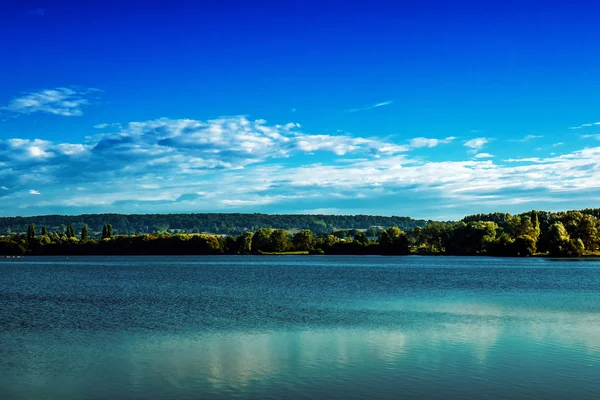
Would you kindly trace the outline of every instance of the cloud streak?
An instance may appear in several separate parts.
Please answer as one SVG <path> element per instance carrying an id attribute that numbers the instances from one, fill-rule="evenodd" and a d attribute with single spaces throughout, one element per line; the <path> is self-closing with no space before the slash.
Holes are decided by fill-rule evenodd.
<path id="1" fill-rule="evenodd" d="M 370 110 L 393 104 L 395 102 L 392 100 L 388 101 L 386 101 L 378 103 L 365 107 L 348 109 L 343 112 L 347 113 L 355 113 L 357 112 Z"/>
<path id="2" fill-rule="evenodd" d="M 447 137 L 444 139 L 439 139 L 420 137 L 415 138 L 411 139 L 410 143 L 410 147 L 415 148 L 420 148 L 424 147 L 431 148 L 438 146 L 440 144 L 448 144 L 454 141 L 457 137 Z"/>
<path id="3" fill-rule="evenodd" d="M 576 126 L 569 127 L 569 129 L 574 130 L 576 130 L 589 127 L 600 125 L 600 122 L 595 122 L 591 123 L 588 123 Z"/>
<path id="4" fill-rule="evenodd" d="M 508 141 L 515 142 L 527 142 L 532 140 L 544 138 L 544 136 L 542 135 L 527 135 L 521 139 L 514 140 L 510 140 Z"/>
<path id="5" fill-rule="evenodd" d="M 22 114 L 43 113 L 70 117 L 83 115 L 83 107 L 89 105 L 88 95 L 97 89 L 93 89 L 77 90 L 63 87 L 52 89 L 47 89 L 35 92 L 29 92 L 19 97 L 14 98 L 6 105 L 0 108 L 0 109 L 13 114 Z"/>

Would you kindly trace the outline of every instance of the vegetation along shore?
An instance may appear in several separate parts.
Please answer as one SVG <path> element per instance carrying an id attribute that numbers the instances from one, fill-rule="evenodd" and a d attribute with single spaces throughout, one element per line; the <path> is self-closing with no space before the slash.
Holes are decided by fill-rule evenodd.
<path id="1" fill-rule="evenodd" d="M 107 214 L 80 216 L 53 216 L 1 218 L 0 255 L 199 255 L 238 254 L 326 254 L 369 255 L 462 255 L 575 257 L 596 254 L 600 243 L 600 209 L 586 209 L 579 211 L 556 212 L 532 211 L 517 215 L 502 213 L 481 214 L 468 216 L 457 222 L 415 220 L 404 217 L 240 214 L 211 214 L 129 215 Z M 213 232 L 203 233 L 199 226 L 211 225 Z M 382 226 L 381 222 L 397 223 L 391 226 Z M 100 226 L 98 222 L 103 218 L 107 222 Z M 132 226 L 138 227 L 135 232 L 131 232 Z M 115 221 L 120 230 L 114 227 Z"/>

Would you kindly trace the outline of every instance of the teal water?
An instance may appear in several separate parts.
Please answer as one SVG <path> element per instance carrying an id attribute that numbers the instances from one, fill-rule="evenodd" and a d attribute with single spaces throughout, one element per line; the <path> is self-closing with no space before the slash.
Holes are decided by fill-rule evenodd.
<path id="1" fill-rule="evenodd" d="M 267 257 L 220 257 L 68 257 L 0 260 L 0 399 L 158 398 L 163 399 L 232 398 L 423 398 L 428 399 L 497 398 L 600 399 L 600 262 L 588 260 L 507 259 L 452 257 Z"/>

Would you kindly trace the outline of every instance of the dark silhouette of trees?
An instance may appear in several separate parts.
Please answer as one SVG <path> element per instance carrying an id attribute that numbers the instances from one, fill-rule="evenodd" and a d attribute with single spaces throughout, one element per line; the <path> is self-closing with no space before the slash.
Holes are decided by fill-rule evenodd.
<path id="1" fill-rule="evenodd" d="M 310 251 L 314 249 L 315 240 L 311 231 L 307 230 L 303 230 L 296 233 L 293 237 L 292 242 L 295 249 L 299 251 Z"/>
<path id="2" fill-rule="evenodd" d="M 81 240 L 82 242 L 86 242 L 89 240 L 89 236 L 87 224 L 82 227 L 81 234 Z"/>
<path id="3" fill-rule="evenodd" d="M 27 235 L 27 241 L 31 243 L 35 239 L 36 235 L 36 231 L 35 224 L 30 224 L 28 228 Z"/>

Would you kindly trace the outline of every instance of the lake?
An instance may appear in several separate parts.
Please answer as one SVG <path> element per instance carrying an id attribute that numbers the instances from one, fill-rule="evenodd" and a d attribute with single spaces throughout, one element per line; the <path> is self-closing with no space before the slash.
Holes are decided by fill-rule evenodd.
<path id="1" fill-rule="evenodd" d="M 593 260 L 507 259 L 475 257 L 219 256 L 209 257 L 28 257 L 18 260 L 0 259 L 0 399 L 158 398 L 162 399 L 233 398 L 390 398 L 456 399 L 463 398 L 497 398 L 600 399 L 600 262 Z"/>

